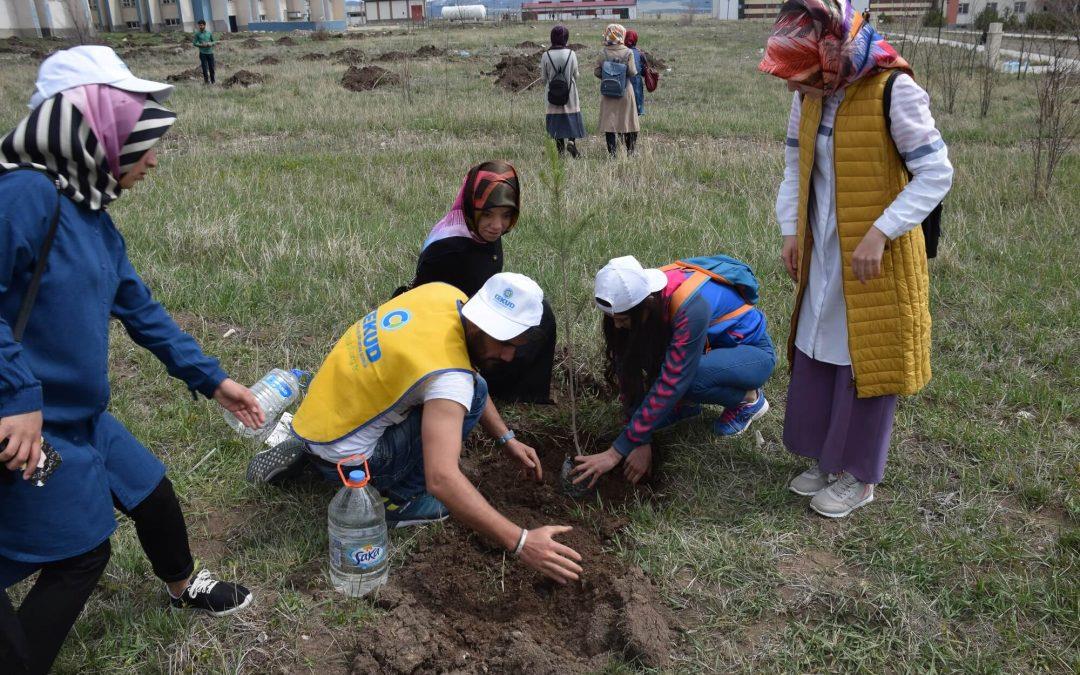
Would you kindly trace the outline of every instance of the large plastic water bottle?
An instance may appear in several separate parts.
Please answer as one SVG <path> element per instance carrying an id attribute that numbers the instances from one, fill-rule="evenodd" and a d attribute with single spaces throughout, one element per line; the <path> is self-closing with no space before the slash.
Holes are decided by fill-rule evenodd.
<path id="1" fill-rule="evenodd" d="M 247 427 L 229 411 L 224 412 L 225 419 L 231 428 L 242 436 L 260 441 L 273 431 L 280 416 L 299 398 L 301 385 L 300 381 L 304 373 L 299 370 L 286 370 L 274 368 L 250 388 L 265 414 L 265 422 L 257 431 Z"/>
<path id="2" fill-rule="evenodd" d="M 351 597 L 361 597 L 386 583 L 389 566 L 389 545 L 384 506 L 378 491 L 367 483 L 365 472 L 360 469 L 349 472 L 349 480 L 338 492 L 330 503 L 328 511 L 328 525 L 331 581 L 335 589 Z"/>

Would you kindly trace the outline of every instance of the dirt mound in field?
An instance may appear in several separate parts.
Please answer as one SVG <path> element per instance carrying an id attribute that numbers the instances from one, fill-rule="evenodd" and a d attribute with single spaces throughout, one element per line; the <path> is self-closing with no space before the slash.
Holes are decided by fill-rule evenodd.
<path id="1" fill-rule="evenodd" d="M 599 492 L 606 510 L 588 509 L 585 519 L 572 515 L 578 504 L 555 491 L 562 452 L 540 449 L 545 477 L 544 485 L 523 482 L 517 466 L 500 458 L 482 462 L 465 460 L 463 468 L 486 498 L 508 518 L 528 529 L 548 524 L 571 524 L 576 529 L 557 538 L 583 555 L 585 572 L 580 582 L 561 587 L 505 556 L 502 551 L 452 521 L 443 531 L 417 545 L 403 566 L 395 568 L 389 583 L 374 600 L 388 614 L 377 619 L 362 640 L 352 667 L 354 673 L 488 672 L 565 673 L 606 671 L 614 658 L 659 670 L 670 666 L 674 624 L 655 586 L 638 567 L 629 567 L 603 549 L 605 544 L 626 522 L 610 514 L 612 506 L 625 502 L 633 492 L 622 480 L 605 479 Z"/>
<path id="2" fill-rule="evenodd" d="M 200 67 L 193 67 L 188 69 L 171 74 L 166 77 L 167 82 L 175 82 L 194 81 L 201 80 L 203 76 Z"/>
<path id="3" fill-rule="evenodd" d="M 444 56 L 447 53 L 445 49 L 439 48 L 432 45 L 425 45 L 416 50 L 414 54 L 417 58 L 431 58 Z"/>
<path id="4" fill-rule="evenodd" d="M 410 57 L 408 53 L 402 51 L 392 50 L 379 55 L 376 59 L 378 61 L 402 61 Z"/>
<path id="5" fill-rule="evenodd" d="M 515 48 L 522 49 L 541 49 L 542 45 L 532 41 L 527 40 L 519 43 L 515 45 Z"/>
<path id="6" fill-rule="evenodd" d="M 494 74 L 496 83 L 509 91 L 515 92 L 521 90 L 540 77 L 540 71 L 537 59 L 531 56 L 506 55 L 495 66 L 495 70 L 488 74 Z"/>
<path id="7" fill-rule="evenodd" d="M 653 69 L 662 70 L 667 68 L 667 63 L 660 58 L 649 52 L 642 50 L 642 54 L 644 55 L 647 62 Z"/>
<path id="8" fill-rule="evenodd" d="M 267 55 L 256 61 L 256 64 L 263 65 L 277 65 L 281 63 L 279 59 L 271 55 Z"/>
<path id="9" fill-rule="evenodd" d="M 568 48 L 575 52 L 585 50 L 589 48 L 585 45 L 580 43 L 572 43 L 568 45 Z"/>
<path id="10" fill-rule="evenodd" d="M 250 37 L 240 42 L 240 46 L 241 46 L 247 49 L 252 49 L 261 47 L 262 45 L 257 39 Z"/>
<path id="11" fill-rule="evenodd" d="M 333 52 L 329 55 L 338 63 L 350 65 L 357 65 L 366 60 L 366 56 L 365 52 L 359 49 L 351 47 L 347 47 Z"/>
<path id="12" fill-rule="evenodd" d="M 369 91 L 376 88 L 400 83 L 400 78 L 394 73 L 377 66 L 366 66 L 362 67 L 350 66 L 342 78 L 341 85 L 351 91 Z"/>
<path id="13" fill-rule="evenodd" d="M 243 69 L 238 71 L 222 83 L 225 88 L 230 88 L 234 86 L 240 86 L 246 88 L 255 85 L 263 84 L 268 80 L 268 76 Z"/>
<path id="14" fill-rule="evenodd" d="M 283 46 L 297 46 L 298 44 L 292 37 L 288 36 L 284 36 L 276 40 L 276 44 Z"/>
<path id="15" fill-rule="evenodd" d="M 304 55 L 300 57 L 300 61 L 321 61 L 326 60 L 330 57 L 326 54 L 316 52 L 312 52 Z"/>

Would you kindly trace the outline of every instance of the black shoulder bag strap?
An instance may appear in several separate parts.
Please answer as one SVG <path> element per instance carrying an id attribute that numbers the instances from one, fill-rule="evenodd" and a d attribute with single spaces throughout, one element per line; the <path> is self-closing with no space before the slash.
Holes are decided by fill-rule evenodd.
<path id="1" fill-rule="evenodd" d="M 569 54 L 566 59 L 562 65 L 554 74 L 552 79 L 559 76 L 563 75 L 569 61 Z M 551 63 L 553 69 L 556 69 L 555 65 L 551 56 L 551 52 L 549 49 L 546 53 L 550 63 Z M 566 80 L 565 76 L 563 79 Z"/>
<path id="2" fill-rule="evenodd" d="M 936 257 L 938 245 L 941 234 L 941 221 L 943 209 L 943 201 L 930 212 L 921 224 L 924 236 L 927 258 L 931 259 Z M 892 91 L 895 80 L 903 71 L 894 68 L 890 73 L 883 92 L 883 109 L 886 126 L 891 138 L 891 99 Z M 905 162 L 905 167 L 909 180 L 912 178 L 911 173 L 907 170 Z M 900 154 L 898 148 L 896 153 Z"/>
<path id="3" fill-rule="evenodd" d="M 33 274 L 20 308 L 15 324 L 12 331 L 14 340 L 20 343 L 27 324 L 40 287 L 41 279 L 45 269 L 48 256 L 54 241 L 58 225 L 62 200 L 62 194 L 57 184 L 57 200 L 46 237 L 41 247 Z"/>

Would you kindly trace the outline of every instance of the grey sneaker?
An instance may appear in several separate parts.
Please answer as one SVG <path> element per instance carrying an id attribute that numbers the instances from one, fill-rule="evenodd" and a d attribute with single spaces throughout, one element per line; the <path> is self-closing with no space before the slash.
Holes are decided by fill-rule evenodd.
<path id="1" fill-rule="evenodd" d="M 305 444 L 294 436 L 275 446 L 258 453 L 252 458 L 247 469 L 246 477 L 249 482 L 258 483 L 275 483 L 297 475 L 301 472 L 306 461 L 305 452 Z"/>
<path id="2" fill-rule="evenodd" d="M 800 474 L 791 480 L 788 487 L 790 491 L 802 496 L 814 496 L 829 486 L 837 479 L 837 475 L 824 472 L 816 465 Z"/>
<path id="3" fill-rule="evenodd" d="M 850 514 L 853 510 L 869 503 L 874 500 L 874 485 L 861 482 L 850 474 L 845 472 L 832 484 L 814 496 L 810 503 L 810 507 L 821 515 L 832 518 L 841 518 Z"/>

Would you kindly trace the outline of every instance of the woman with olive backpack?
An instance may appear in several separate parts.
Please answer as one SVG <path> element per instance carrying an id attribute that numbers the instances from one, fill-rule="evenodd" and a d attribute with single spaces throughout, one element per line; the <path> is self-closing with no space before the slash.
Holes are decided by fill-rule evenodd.
<path id="1" fill-rule="evenodd" d="M 578 63 L 575 53 L 567 47 L 569 32 L 565 26 L 557 25 L 551 30 L 550 37 L 551 45 L 541 58 L 541 71 L 545 86 L 547 101 L 546 127 L 548 133 L 555 141 L 560 157 L 567 151 L 575 158 L 579 155 L 575 140 L 585 136 L 584 124 L 580 109 L 576 80 L 578 75 Z"/>

